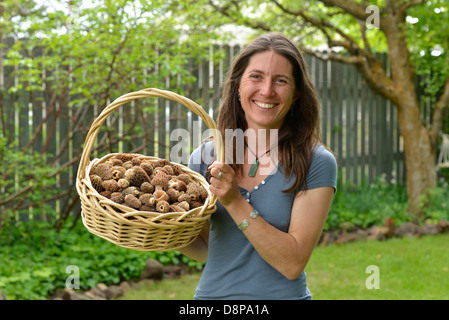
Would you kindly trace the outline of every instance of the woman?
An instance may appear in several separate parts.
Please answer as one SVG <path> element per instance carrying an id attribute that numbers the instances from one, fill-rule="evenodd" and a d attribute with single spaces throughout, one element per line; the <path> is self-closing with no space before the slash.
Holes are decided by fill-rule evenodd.
<path id="1" fill-rule="evenodd" d="M 280 34 L 272 33 L 259 37 L 240 52 L 233 62 L 223 92 L 223 98 L 218 117 L 218 128 L 229 144 L 228 129 L 256 133 L 245 135 L 244 161 L 237 161 L 237 142 L 231 144 L 232 161 L 220 162 L 215 160 L 210 166 L 213 142 L 207 143 L 193 152 L 189 164 L 190 168 L 204 175 L 210 170 L 210 189 L 217 197 L 217 210 L 198 238 L 181 252 L 194 259 L 207 261 L 194 299 L 311 299 L 304 270 L 322 231 L 336 188 L 337 167 L 335 157 L 320 144 L 319 133 L 319 103 L 302 55 L 290 40 Z M 278 138 L 271 139 L 275 132 Z"/>

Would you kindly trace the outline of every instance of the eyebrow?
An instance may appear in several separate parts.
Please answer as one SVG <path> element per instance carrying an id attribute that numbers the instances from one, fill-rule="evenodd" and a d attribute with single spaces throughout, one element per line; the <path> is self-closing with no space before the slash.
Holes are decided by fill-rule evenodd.
<path id="1" fill-rule="evenodd" d="M 248 73 L 252 73 L 252 72 L 264 74 L 265 73 L 261 70 L 257 69 L 253 69 L 249 71 L 248 72 Z M 280 78 L 278 77 L 286 78 L 284 79 L 290 80 L 290 77 L 286 75 L 282 74 L 277 74 L 274 76 Z"/>

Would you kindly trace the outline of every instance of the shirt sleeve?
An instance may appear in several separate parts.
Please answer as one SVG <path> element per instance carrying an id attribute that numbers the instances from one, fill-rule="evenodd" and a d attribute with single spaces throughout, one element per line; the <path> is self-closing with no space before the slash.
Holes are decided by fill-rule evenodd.
<path id="1" fill-rule="evenodd" d="M 306 178 L 306 185 L 307 189 L 312 189 L 316 188 L 329 186 L 334 188 L 335 193 L 337 189 L 337 177 L 338 169 L 336 160 L 333 154 L 329 151 L 323 146 L 319 146 L 314 152 L 312 156 L 309 171 Z"/>
<path id="2" fill-rule="evenodd" d="M 214 160 L 214 146 L 212 142 L 208 142 L 203 144 L 194 150 L 189 158 L 188 167 L 192 170 L 199 173 L 204 176 L 206 175 L 207 168 Z"/>

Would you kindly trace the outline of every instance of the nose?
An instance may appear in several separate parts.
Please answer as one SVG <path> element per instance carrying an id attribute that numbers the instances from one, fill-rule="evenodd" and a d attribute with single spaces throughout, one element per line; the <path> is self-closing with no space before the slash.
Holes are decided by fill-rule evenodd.
<path id="1" fill-rule="evenodd" d="M 273 83 L 272 81 L 267 79 L 263 82 L 260 90 L 260 94 L 265 97 L 269 97 L 273 95 Z"/>

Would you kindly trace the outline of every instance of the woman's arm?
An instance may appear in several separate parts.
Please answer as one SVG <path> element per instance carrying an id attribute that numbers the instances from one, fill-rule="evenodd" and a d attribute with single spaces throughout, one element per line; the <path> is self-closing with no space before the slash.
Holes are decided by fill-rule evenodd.
<path id="1" fill-rule="evenodd" d="M 204 226 L 197 238 L 193 242 L 187 246 L 178 250 L 178 251 L 192 259 L 202 262 L 206 261 L 208 254 L 208 249 L 209 229 L 210 225 L 208 220 Z"/>
<path id="2" fill-rule="evenodd" d="M 297 278 L 304 270 L 308 262 L 323 229 L 335 190 L 331 187 L 323 187 L 309 190 L 295 198 L 292 209 L 290 225 L 288 232 L 284 232 L 274 227 L 268 223 L 260 216 L 253 220 L 248 216 L 252 209 L 251 205 L 243 199 L 234 202 L 226 208 L 237 225 L 241 223 L 244 219 L 248 220 L 250 224 L 243 232 L 256 250 L 264 260 L 290 280 Z"/>
<path id="3" fill-rule="evenodd" d="M 281 231 L 267 222 L 260 216 L 254 219 L 250 218 L 250 213 L 253 208 L 243 197 L 239 191 L 233 170 L 226 164 L 219 161 L 210 166 L 212 175 L 210 189 L 217 197 L 220 202 L 226 209 L 238 226 L 245 218 L 250 224 L 243 232 L 256 250 L 265 261 L 289 279 L 295 279 L 304 271 L 324 226 L 332 201 L 334 193 L 334 187 L 321 187 L 298 193 L 293 202 L 289 228 L 287 232 Z M 222 174 L 221 179 L 216 178 L 220 170 Z"/>

